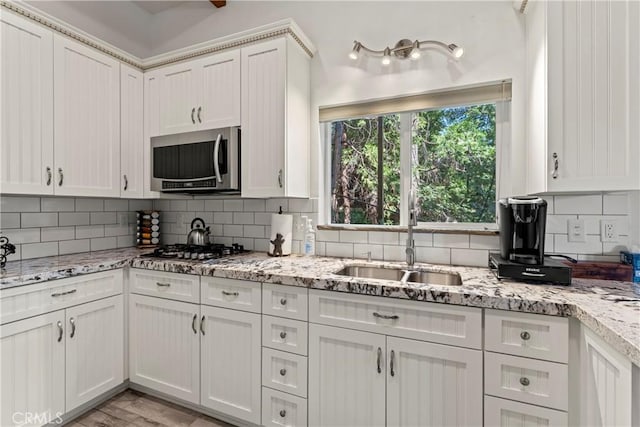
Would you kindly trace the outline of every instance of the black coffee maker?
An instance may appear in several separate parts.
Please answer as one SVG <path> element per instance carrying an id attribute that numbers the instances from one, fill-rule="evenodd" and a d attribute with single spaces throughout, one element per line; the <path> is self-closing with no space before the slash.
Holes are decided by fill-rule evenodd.
<path id="1" fill-rule="evenodd" d="M 494 273 L 498 279 L 508 279 L 529 282 L 542 282 L 569 285 L 571 281 L 571 268 L 556 260 L 544 256 L 547 205 L 546 201 L 536 196 L 519 196 L 499 200 L 498 206 L 500 253 L 489 252 L 489 267 Z"/>
<path id="2" fill-rule="evenodd" d="M 544 263 L 544 251 L 547 202 L 536 196 L 521 196 L 498 200 L 499 210 L 498 214 L 499 222 L 501 257 L 506 260 L 524 264 L 540 265 Z"/>

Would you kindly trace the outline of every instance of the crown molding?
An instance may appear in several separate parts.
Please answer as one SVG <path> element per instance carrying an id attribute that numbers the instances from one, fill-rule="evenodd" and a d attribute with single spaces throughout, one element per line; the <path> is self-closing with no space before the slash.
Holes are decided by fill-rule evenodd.
<path id="1" fill-rule="evenodd" d="M 316 48 L 295 22 L 291 19 L 286 19 L 262 26 L 172 51 L 151 57 L 142 59 L 101 40 L 50 15 L 45 13 L 30 5 L 7 0 L 0 0 L 0 6 L 63 35 L 89 46 L 143 71 L 162 66 L 187 60 L 221 51 L 240 47 L 262 41 L 289 35 L 309 57 L 313 58 Z"/>

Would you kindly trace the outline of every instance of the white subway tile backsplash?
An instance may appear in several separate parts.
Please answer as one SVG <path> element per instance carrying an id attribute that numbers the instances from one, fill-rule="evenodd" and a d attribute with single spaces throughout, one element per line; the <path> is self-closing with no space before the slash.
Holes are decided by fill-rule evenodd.
<path id="1" fill-rule="evenodd" d="M 41 233 L 39 228 L 30 228 L 26 229 L 12 229 L 2 230 L 2 233 L 0 233 L 9 239 L 10 243 L 14 244 L 33 243 L 40 242 Z"/>
<path id="2" fill-rule="evenodd" d="M 414 237 L 415 246 L 429 247 L 433 246 L 433 233 L 425 233 L 419 232 L 421 233 L 414 233 L 413 237 Z M 400 244 L 406 244 L 407 233 L 400 233 Z"/>
<path id="3" fill-rule="evenodd" d="M 395 232 L 388 231 L 369 231 L 369 244 L 379 244 L 381 245 L 388 244 L 394 245 L 399 244 L 399 233 Z"/>
<path id="4" fill-rule="evenodd" d="M 214 223 L 221 224 L 233 224 L 233 213 L 231 212 L 214 212 Z"/>
<path id="5" fill-rule="evenodd" d="M 254 214 L 254 220 L 256 225 L 270 225 L 271 223 L 271 217 L 272 213 L 262 213 L 258 212 Z"/>
<path id="6" fill-rule="evenodd" d="M 470 235 L 470 249 L 483 249 L 496 250 L 500 248 L 499 241 L 499 236 L 495 235 Z"/>
<path id="7" fill-rule="evenodd" d="M 15 228 L 20 228 L 20 213 L 10 213 L 0 212 L 0 230 L 10 229 Z"/>
<path id="8" fill-rule="evenodd" d="M 629 198 L 627 193 L 613 193 L 609 194 L 603 194 L 603 214 L 618 215 L 627 215 L 629 212 Z"/>
<path id="9" fill-rule="evenodd" d="M 233 243 L 237 243 L 238 244 L 243 245 L 245 250 L 254 250 L 254 239 L 252 238 L 242 237 L 238 237 L 233 239 Z"/>
<path id="10" fill-rule="evenodd" d="M 451 264 L 451 249 L 447 248 L 421 247 L 416 247 L 416 261 L 419 262 L 433 264 Z"/>
<path id="11" fill-rule="evenodd" d="M 222 224 L 212 224 L 210 227 L 210 233 L 214 236 L 219 236 L 223 235 L 224 225 Z"/>
<path id="12" fill-rule="evenodd" d="M 90 221 L 90 213 L 84 212 L 78 212 L 72 213 L 60 212 L 59 215 L 59 226 L 66 226 L 89 225 Z"/>
<path id="13" fill-rule="evenodd" d="M 207 225 L 208 226 L 214 222 L 214 213 L 212 212 L 205 212 L 199 211 L 195 213 L 195 217 L 198 217 L 202 219 Z"/>
<path id="14" fill-rule="evenodd" d="M 187 200 L 170 200 L 170 210 L 173 211 L 187 211 Z"/>
<path id="15" fill-rule="evenodd" d="M 554 214 L 602 214 L 602 194 L 594 194 L 592 195 L 572 195 L 554 196 Z"/>
<path id="16" fill-rule="evenodd" d="M 91 225 L 87 226 L 76 226 L 76 239 L 84 239 L 93 238 L 104 237 L 104 225 Z"/>
<path id="17" fill-rule="evenodd" d="M 244 228 L 244 237 L 253 238 L 262 238 L 266 237 L 265 234 L 265 227 L 263 226 L 249 225 L 245 225 Z"/>
<path id="18" fill-rule="evenodd" d="M 4 213 L 7 212 L 40 212 L 40 198 L 36 197 L 0 196 L 0 212 Z"/>
<path id="19" fill-rule="evenodd" d="M 223 200 L 205 200 L 205 205 L 204 210 L 207 211 L 216 212 L 220 212 L 224 210 L 224 205 Z"/>
<path id="20" fill-rule="evenodd" d="M 95 238 L 91 239 L 90 246 L 92 251 L 104 250 L 117 248 L 117 237 L 105 237 L 103 238 Z"/>
<path id="21" fill-rule="evenodd" d="M 73 198 L 53 197 L 43 197 L 41 200 L 41 212 L 71 212 L 75 211 L 75 201 Z"/>
<path id="22" fill-rule="evenodd" d="M 295 212 L 306 213 L 313 212 L 313 201 L 310 199 L 289 199 L 289 207 L 288 212 Z"/>
<path id="23" fill-rule="evenodd" d="M 58 213 L 21 213 L 21 228 L 39 227 L 43 227 L 58 226 Z"/>
<path id="24" fill-rule="evenodd" d="M 131 235 L 127 236 L 118 236 L 116 237 L 117 241 L 117 247 L 120 248 L 135 246 L 136 242 L 136 240 L 135 236 Z"/>
<path id="25" fill-rule="evenodd" d="M 266 208 L 266 204 L 265 200 L 259 199 L 247 199 L 245 200 L 244 201 L 244 211 L 247 212 L 264 212 Z"/>
<path id="26" fill-rule="evenodd" d="M 326 242 L 325 246 L 326 250 L 326 256 L 330 256 L 346 258 L 353 258 L 354 252 L 352 243 L 342 243 Z"/>
<path id="27" fill-rule="evenodd" d="M 53 241 L 57 241 L 72 240 L 75 238 L 75 227 L 72 226 L 68 227 L 61 227 L 41 228 L 41 242 Z"/>
<path id="28" fill-rule="evenodd" d="M 340 232 L 335 230 L 318 230 L 317 233 L 317 240 L 331 242 L 339 242 L 340 240 Z"/>
<path id="29" fill-rule="evenodd" d="M 488 250 L 474 249 L 464 249 L 452 248 L 451 251 L 451 264 L 454 265 L 475 266 L 478 267 L 488 267 Z"/>
<path id="30" fill-rule="evenodd" d="M 229 237 L 239 237 L 243 236 L 243 226 L 241 225 L 225 225 L 224 228 L 224 236 Z"/>
<path id="31" fill-rule="evenodd" d="M 361 259 L 367 259 L 370 252 L 371 260 L 381 260 L 384 258 L 383 247 L 382 245 L 360 244 L 354 244 L 354 257 Z"/>
<path id="32" fill-rule="evenodd" d="M 554 237 L 554 252 L 562 254 L 570 253 L 591 254 L 602 254 L 602 244 L 599 236 L 586 235 L 586 242 L 568 242 L 568 235 L 564 234 L 556 234 Z"/>
<path id="33" fill-rule="evenodd" d="M 402 261 L 406 260 L 406 251 L 405 253 L 406 248 L 405 246 L 383 245 L 383 257 L 384 261 Z"/>
<path id="34" fill-rule="evenodd" d="M 122 236 L 127 236 L 125 235 L 134 236 L 135 234 L 135 225 L 126 225 L 122 226 L 117 224 L 109 224 L 104 226 L 104 233 L 105 237 Z"/>
<path id="35" fill-rule="evenodd" d="M 76 212 L 96 212 L 104 210 L 104 199 L 83 198 L 79 198 L 75 200 L 75 208 Z"/>
<path id="36" fill-rule="evenodd" d="M 93 224 L 113 224 L 117 223 L 117 216 L 115 212 L 92 212 L 90 215 L 90 222 L 93 226 Z"/>
<path id="37" fill-rule="evenodd" d="M 352 243 L 368 243 L 368 232 L 364 231 L 358 231 L 344 230 L 339 232 L 339 238 L 341 242 Z"/>
<path id="38" fill-rule="evenodd" d="M 316 255 L 319 256 L 326 256 L 326 243 L 317 241 L 316 244 Z"/>
<path id="39" fill-rule="evenodd" d="M 234 213 L 233 214 L 233 223 L 236 224 L 245 224 L 250 225 L 255 223 L 254 213 L 250 212 L 242 213 L 244 212 L 236 212 Z"/>
<path id="40" fill-rule="evenodd" d="M 463 248 L 469 248 L 470 238 L 468 234 L 450 234 L 436 233 L 433 237 L 433 246 L 436 247 Z"/>
<path id="41" fill-rule="evenodd" d="M 205 209 L 205 201 L 203 200 L 188 200 L 187 203 L 187 210 L 191 212 L 204 211 Z"/>
<path id="42" fill-rule="evenodd" d="M 269 250 L 269 240 L 267 239 L 260 239 L 256 238 L 255 240 L 254 238 L 254 249 L 255 251 L 266 252 Z"/>
<path id="43" fill-rule="evenodd" d="M 547 215 L 546 232 L 548 234 L 568 234 L 568 221 L 572 219 L 576 219 L 579 215 Z M 586 218 L 583 214 L 580 218 Z"/>
<path id="44" fill-rule="evenodd" d="M 284 212 L 289 212 L 289 199 L 283 199 L 277 198 L 279 199 L 267 199 L 265 207 L 266 212 L 273 213 L 278 213 L 281 206 L 283 211 Z"/>
<path id="45" fill-rule="evenodd" d="M 45 243 L 35 243 L 25 244 L 21 245 L 21 255 L 22 259 L 29 259 L 49 256 L 53 256 L 58 255 L 58 242 L 47 242 Z"/>
<path id="46" fill-rule="evenodd" d="M 159 200 L 154 200 L 153 203 L 153 208 L 162 212 L 163 211 L 171 211 L 171 200 L 165 199 L 161 199 Z"/>
<path id="47" fill-rule="evenodd" d="M 237 199 L 233 199 L 231 200 L 224 200 L 224 211 L 241 212 L 243 211 L 243 200 Z"/>
<path id="48" fill-rule="evenodd" d="M 62 255 L 75 253 L 86 252 L 90 251 L 90 239 L 84 239 L 82 240 L 73 240 L 63 241 L 59 242 L 59 254 Z M 131 244 L 127 246 L 132 246 Z"/>
<path id="49" fill-rule="evenodd" d="M 550 253 L 555 252 L 554 239 L 554 235 L 552 234 L 548 234 L 548 232 L 545 236 L 545 248 L 544 248 L 546 253 Z"/>
<path id="50" fill-rule="evenodd" d="M 129 211 L 129 205 L 128 200 L 124 199 L 105 199 L 104 202 L 104 211 Z"/>
<path id="51" fill-rule="evenodd" d="M 128 210 L 131 211 L 145 210 L 149 210 L 153 209 L 153 200 L 129 200 L 129 206 Z"/>

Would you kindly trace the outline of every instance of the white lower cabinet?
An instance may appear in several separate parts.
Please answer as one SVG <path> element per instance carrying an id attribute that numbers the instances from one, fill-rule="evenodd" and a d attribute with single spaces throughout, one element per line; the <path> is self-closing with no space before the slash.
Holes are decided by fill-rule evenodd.
<path id="1" fill-rule="evenodd" d="M 54 312 L 3 325 L 1 329 L 0 352 L 1 393 L 0 422 L 1 426 L 26 425 L 39 425 L 46 424 L 65 412 L 65 345 L 64 328 L 65 320 L 64 309 Z M 32 422 L 26 422 L 29 416 Z"/>
<path id="2" fill-rule="evenodd" d="M 267 387 L 263 387 L 262 392 L 262 425 L 266 427 L 301 427 L 307 425 L 307 400 L 290 394 L 271 389 Z"/>
<path id="3" fill-rule="evenodd" d="M 486 396 L 484 402 L 484 425 L 492 427 L 563 427 L 568 425 L 568 417 L 566 412 L 559 411 L 509 400 Z"/>
<path id="4" fill-rule="evenodd" d="M 66 309 L 66 316 L 66 408 L 67 412 L 81 405 L 119 385 L 124 381 L 124 337 L 123 296 L 119 295 Z"/>
<path id="5" fill-rule="evenodd" d="M 386 373 L 385 352 L 386 344 L 384 335 L 313 324 L 309 324 L 309 389 L 308 393 L 309 419 L 309 426 L 385 426 L 385 381 Z"/>
<path id="6" fill-rule="evenodd" d="M 199 321 L 200 305 L 133 294 L 129 298 L 129 358 L 130 381 L 195 404 L 200 403 L 200 338 Z"/>
<path id="7" fill-rule="evenodd" d="M 216 307 L 202 306 L 201 311 L 201 405 L 220 412 L 259 425 L 261 414 L 261 315 Z"/>

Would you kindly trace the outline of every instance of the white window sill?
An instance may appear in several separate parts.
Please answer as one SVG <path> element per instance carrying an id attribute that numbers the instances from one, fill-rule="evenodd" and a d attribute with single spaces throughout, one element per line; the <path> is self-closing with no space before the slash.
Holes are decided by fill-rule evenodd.
<path id="1" fill-rule="evenodd" d="M 419 223 L 419 225 L 414 227 L 414 233 L 421 233 L 458 234 L 487 235 L 498 235 L 498 229 L 496 224 L 451 223 Z M 318 225 L 318 230 L 345 230 L 356 231 L 407 232 L 407 226 L 382 225 L 370 225 L 364 224 L 360 225 L 348 224 L 331 224 L 329 225 Z"/>

